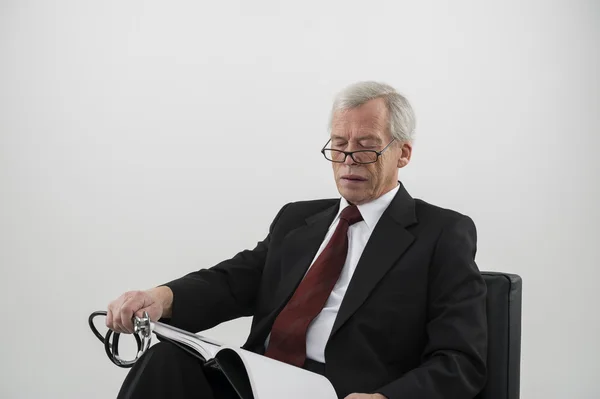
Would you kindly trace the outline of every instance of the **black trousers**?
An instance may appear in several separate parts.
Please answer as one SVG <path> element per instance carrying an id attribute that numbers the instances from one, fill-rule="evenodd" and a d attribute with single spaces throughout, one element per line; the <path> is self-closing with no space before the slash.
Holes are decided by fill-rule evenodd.
<path id="1" fill-rule="evenodd" d="M 238 399 L 238 397 L 221 374 L 217 372 L 211 373 L 203 368 L 201 360 L 191 355 L 174 344 L 167 342 L 160 342 L 149 349 L 132 367 L 125 380 L 118 395 L 118 399 L 150 399 L 154 398 L 189 399 Z M 324 364 L 308 360 L 303 367 L 308 370 L 323 375 L 324 371 Z"/>

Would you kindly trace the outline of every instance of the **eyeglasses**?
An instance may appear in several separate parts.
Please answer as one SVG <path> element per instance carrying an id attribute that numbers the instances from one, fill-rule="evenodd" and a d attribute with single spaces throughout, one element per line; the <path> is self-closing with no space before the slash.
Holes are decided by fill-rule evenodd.
<path id="1" fill-rule="evenodd" d="M 328 148 L 324 148 L 331 140 L 330 138 L 321 151 L 321 152 L 327 160 L 337 163 L 344 163 L 349 155 L 353 161 L 358 164 L 366 164 L 375 163 L 382 154 L 396 139 L 393 139 L 380 151 L 371 150 L 345 151 Z"/>

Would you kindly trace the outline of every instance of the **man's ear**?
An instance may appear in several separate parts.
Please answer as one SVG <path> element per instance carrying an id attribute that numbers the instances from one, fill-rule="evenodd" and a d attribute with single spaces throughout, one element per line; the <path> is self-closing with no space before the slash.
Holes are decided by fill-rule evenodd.
<path id="1" fill-rule="evenodd" d="M 398 168 L 402 168 L 406 166 L 410 161 L 412 153 L 412 147 L 411 143 L 405 142 L 406 143 L 402 143 L 401 150 L 401 154 L 398 160 L 397 166 Z"/>

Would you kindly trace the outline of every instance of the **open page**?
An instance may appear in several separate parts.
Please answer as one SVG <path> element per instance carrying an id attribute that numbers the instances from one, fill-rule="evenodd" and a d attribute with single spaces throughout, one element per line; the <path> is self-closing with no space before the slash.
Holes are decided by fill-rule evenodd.
<path id="1" fill-rule="evenodd" d="M 152 329 L 156 334 L 181 343 L 195 350 L 206 360 L 212 359 L 219 350 L 220 350 L 221 344 L 211 339 L 168 325 L 158 322 L 151 322 Z"/>
<path id="2" fill-rule="evenodd" d="M 254 398 L 265 399 L 337 399 L 337 395 L 330 382 L 324 377 L 320 375 L 237 347 L 223 346 L 214 340 L 158 322 L 151 322 L 151 327 L 154 333 L 187 346 L 198 352 L 206 360 L 213 359 L 221 349 L 228 349 L 238 354 L 242 361 L 249 378 Z"/>
<path id="3" fill-rule="evenodd" d="M 235 351 L 240 356 L 244 364 L 251 383 L 254 398 L 265 399 L 337 399 L 336 393 L 330 382 L 323 376 L 261 355 L 238 348 L 232 347 L 224 347 Z"/>

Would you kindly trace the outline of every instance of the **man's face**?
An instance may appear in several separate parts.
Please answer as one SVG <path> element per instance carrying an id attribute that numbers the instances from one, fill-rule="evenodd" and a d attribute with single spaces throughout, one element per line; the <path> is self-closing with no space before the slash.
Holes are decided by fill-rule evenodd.
<path id="1" fill-rule="evenodd" d="M 367 164 L 356 164 L 349 155 L 344 163 L 332 163 L 335 180 L 339 193 L 349 202 L 358 205 L 372 201 L 396 187 L 398 179 L 398 169 L 409 163 L 411 152 L 410 144 L 395 141 L 387 148 L 375 163 Z M 346 151 L 369 150 L 381 151 L 392 139 L 388 126 L 388 111 L 384 100 L 380 98 L 371 100 L 359 107 L 334 113 L 332 123 L 330 148 Z"/>

